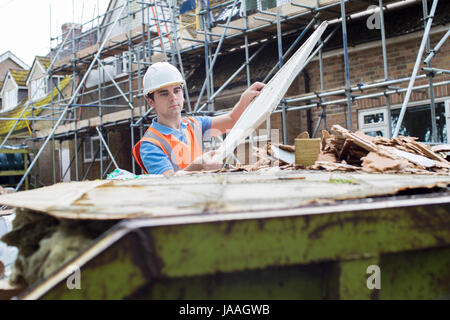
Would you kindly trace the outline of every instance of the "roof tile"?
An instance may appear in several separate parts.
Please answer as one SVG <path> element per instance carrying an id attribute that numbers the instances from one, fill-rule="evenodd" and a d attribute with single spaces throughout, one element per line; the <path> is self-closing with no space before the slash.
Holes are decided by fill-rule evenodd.
<path id="1" fill-rule="evenodd" d="M 26 82 L 28 74 L 29 74 L 29 70 L 11 69 L 9 71 L 16 82 L 18 86 L 26 86 Z"/>
<path id="2" fill-rule="evenodd" d="M 47 70 L 50 65 L 50 58 L 41 56 L 36 56 L 36 58 L 42 65 Z"/>

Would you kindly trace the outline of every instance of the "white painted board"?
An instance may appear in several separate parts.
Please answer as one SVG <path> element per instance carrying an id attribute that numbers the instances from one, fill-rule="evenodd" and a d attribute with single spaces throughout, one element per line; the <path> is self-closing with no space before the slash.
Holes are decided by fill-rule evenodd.
<path id="1" fill-rule="evenodd" d="M 259 95 L 254 99 L 243 113 L 227 136 L 220 148 L 218 150 L 218 156 L 224 159 L 234 152 L 235 148 L 241 143 L 261 124 L 267 119 L 283 97 L 291 84 L 304 67 L 305 63 L 319 39 L 327 27 L 328 23 L 326 21 L 321 24 L 302 46 L 296 52 L 278 72 L 272 78 L 263 89 Z"/>

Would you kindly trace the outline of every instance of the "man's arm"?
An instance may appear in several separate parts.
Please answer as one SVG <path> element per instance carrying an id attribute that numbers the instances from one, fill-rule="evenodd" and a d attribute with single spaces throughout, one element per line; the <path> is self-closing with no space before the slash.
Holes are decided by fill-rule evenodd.
<path id="1" fill-rule="evenodd" d="M 150 174 L 162 174 L 165 176 L 169 176 L 174 174 L 173 167 L 167 155 L 163 152 L 161 148 L 157 146 L 150 142 L 144 141 L 141 145 L 140 152 L 142 160 L 147 172 Z"/>
<path id="2" fill-rule="evenodd" d="M 232 128 L 244 111 L 255 97 L 259 95 L 265 84 L 259 82 L 255 82 L 247 89 L 243 92 L 239 100 L 233 108 L 232 111 L 227 114 L 222 115 L 213 117 L 211 124 L 212 133 L 211 136 L 215 136 L 223 134 L 228 130 Z"/>

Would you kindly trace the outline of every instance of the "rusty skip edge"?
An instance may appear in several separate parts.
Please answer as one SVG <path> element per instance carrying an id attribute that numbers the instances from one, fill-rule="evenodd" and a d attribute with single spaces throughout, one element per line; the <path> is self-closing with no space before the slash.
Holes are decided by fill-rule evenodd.
<path id="1" fill-rule="evenodd" d="M 300 208 L 293 208 L 282 210 L 217 214 L 165 217 L 156 219 L 146 218 L 142 218 L 123 220 L 102 235 L 88 248 L 82 251 L 47 279 L 24 290 L 21 294 L 16 297 L 18 299 L 31 300 L 39 298 L 66 279 L 70 273 L 69 269 L 72 265 L 76 265 L 81 268 L 91 260 L 105 251 L 113 244 L 131 233 L 142 234 L 141 229 L 165 226 L 170 226 L 190 224 L 196 224 L 220 222 L 230 222 L 246 220 L 255 220 L 277 218 L 326 214 L 336 214 L 348 212 L 389 209 L 398 208 L 405 208 L 419 206 L 429 206 L 446 204 L 450 203 L 450 195 L 440 197 L 409 199 L 389 200 L 370 203 L 346 204 Z"/>

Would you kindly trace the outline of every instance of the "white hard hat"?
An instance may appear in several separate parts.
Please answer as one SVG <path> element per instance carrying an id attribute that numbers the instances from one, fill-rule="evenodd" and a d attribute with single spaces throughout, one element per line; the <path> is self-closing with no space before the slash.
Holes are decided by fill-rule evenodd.
<path id="1" fill-rule="evenodd" d="M 143 91 L 144 95 L 151 93 L 159 89 L 170 85 L 177 84 L 184 85 L 185 82 L 181 74 L 177 68 L 167 62 L 158 62 L 151 65 L 147 70 L 144 76 L 143 81 Z"/>

